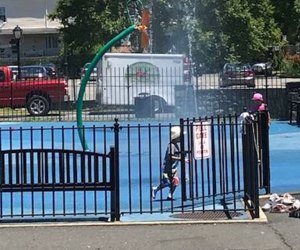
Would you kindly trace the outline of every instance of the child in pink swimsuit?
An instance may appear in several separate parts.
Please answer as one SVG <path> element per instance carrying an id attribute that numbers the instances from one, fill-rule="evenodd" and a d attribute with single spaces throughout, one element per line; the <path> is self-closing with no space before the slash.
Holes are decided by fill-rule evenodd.
<path id="1" fill-rule="evenodd" d="M 262 94 L 258 93 L 255 93 L 252 98 L 252 101 L 254 101 L 253 105 L 251 106 L 250 111 L 252 113 L 258 112 L 262 112 L 267 110 L 267 104 L 265 104 L 263 98 Z M 271 121 L 270 115 L 268 112 L 268 123 L 270 127 Z"/>
<path id="2" fill-rule="evenodd" d="M 259 112 L 265 111 L 267 107 L 268 106 L 264 103 L 262 94 L 258 93 L 255 93 L 252 98 L 252 99 L 254 102 L 255 103 L 251 106 L 250 111 L 253 113 L 258 111 Z"/>

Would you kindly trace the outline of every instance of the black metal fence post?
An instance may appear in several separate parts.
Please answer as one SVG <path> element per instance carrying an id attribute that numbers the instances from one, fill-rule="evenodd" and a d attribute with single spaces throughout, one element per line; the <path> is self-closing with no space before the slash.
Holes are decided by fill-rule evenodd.
<path id="1" fill-rule="evenodd" d="M 111 197 L 111 222 L 120 221 L 120 203 L 119 184 L 119 167 L 117 163 L 116 152 L 114 147 L 112 147 L 111 146 L 109 155 L 110 159 L 110 183 L 112 184 Z"/>
<path id="2" fill-rule="evenodd" d="M 267 104 L 268 102 L 268 73 L 267 70 L 268 72 L 267 65 L 267 64 L 265 64 L 265 99 Z"/>
<path id="3" fill-rule="evenodd" d="M 270 180 L 270 163 L 269 142 L 269 113 L 267 109 L 266 111 L 259 114 L 260 138 L 261 146 L 260 144 L 261 152 L 261 160 L 263 168 L 262 170 L 263 172 L 263 187 L 264 187 L 267 194 L 271 193 Z"/>
<path id="4" fill-rule="evenodd" d="M 259 218 L 259 205 L 258 170 L 258 157 L 256 149 L 255 140 L 254 127 L 253 129 L 254 123 L 248 122 L 243 125 L 242 145 L 243 143 L 243 156 L 244 178 L 244 198 L 246 205 L 253 209 L 252 213 L 254 218 Z"/>
<path id="5" fill-rule="evenodd" d="M 255 136 L 252 132 L 250 135 L 250 141 L 254 142 L 253 143 L 253 145 L 251 145 L 250 150 L 251 162 L 249 166 L 251 169 L 250 168 L 251 173 L 250 177 L 251 185 L 250 189 L 251 197 L 251 205 L 254 210 L 254 213 L 253 218 L 259 218 L 259 194 L 258 175 L 258 164 L 257 155 L 255 147 L 256 147 L 254 140 L 254 136 Z"/>
<path id="6" fill-rule="evenodd" d="M 127 91 L 127 104 L 128 116 L 128 120 L 130 120 L 130 70 L 129 65 L 127 65 L 126 70 L 127 77 L 126 81 L 127 80 L 126 84 L 128 85 L 126 85 Z"/>
<path id="7" fill-rule="evenodd" d="M 257 138 L 255 138 L 255 134 L 253 132 L 253 128 L 254 124 L 250 124 L 248 127 L 249 136 L 249 140 L 250 144 L 249 147 L 250 165 L 249 163 L 250 171 L 250 183 L 251 205 L 253 209 L 254 207 L 254 213 L 253 217 L 255 218 L 259 218 L 259 192 L 258 177 L 259 179 L 258 172 L 258 163 L 257 146 L 256 142 Z"/>
<path id="8" fill-rule="evenodd" d="M 186 179 L 185 162 L 185 152 L 184 147 L 185 149 L 184 134 L 184 120 L 182 119 L 180 119 L 181 137 L 180 143 L 181 157 L 181 174 L 182 196 L 182 200 L 185 201 L 187 200 L 186 189 Z"/>
<path id="9" fill-rule="evenodd" d="M 295 106 L 296 104 L 296 122 L 297 126 L 300 126 L 300 103 L 296 103 Z"/>
<path id="10" fill-rule="evenodd" d="M 120 191 L 119 172 L 119 133 L 120 127 L 118 121 L 118 119 L 115 119 L 114 128 L 114 171 L 115 169 L 114 173 L 115 201 L 115 219 L 116 221 L 120 221 Z"/>

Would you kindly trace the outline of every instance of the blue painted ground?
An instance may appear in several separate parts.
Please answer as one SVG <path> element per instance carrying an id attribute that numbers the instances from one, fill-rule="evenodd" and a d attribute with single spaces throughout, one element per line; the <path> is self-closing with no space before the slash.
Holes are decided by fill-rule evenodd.
<path id="1" fill-rule="evenodd" d="M 290 125 L 286 122 L 273 122 L 270 129 L 270 154 L 271 188 L 272 193 L 296 192 L 300 192 L 300 127 Z"/>
<path id="2" fill-rule="evenodd" d="M 270 155 L 271 177 L 271 193 L 300 192 L 300 127 L 290 125 L 286 122 L 275 122 L 272 123 L 270 130 Z M 153 206 L 154 209 L 161 206 L 161 202 L 151 202 L 150 197 L 149 182 L 148 173 L 144 173 L 145 180 L 142 184 L 142 192 L 138 187 L 140 183 L 135 183 L 137 178 L 133 179 L 132 185 L 133 192 L 141 192 L 143 201 L 143 209 Z M 163 213 L 155 213 L 151 215 L 143 214 L 141 218 L 141 214 L 126 215 L 122 217 L 122 221 L 151 220 L 170 220 L 170 213 L 165 213 L 170 207 L 171 202 L 164 202 Z M 62 123 L 1 123 L 1 129 L 12 127 L 18 128 L 21 127 L 25 128 L 34 127 L 39 128 L 42 126 L 45 128 L 53 126 L 61 128 Z M 121 181 L 123 193 L 122 196 L 126 196 L 121 205 L 123 207 L 128 207 L 128 181 Z M 53 203 L 53 197 L 50 193 L 46 198 L 46 205 L 43 209 L 51 214 Z M 2 148 L 10 148 L 9 133 L 2 133 Z M 54 197 L 57 201 L 55 206 L 58 211 L 62 209 L 62 198 L 59 193 Z M 42 201 L 38 194 L 34 199 L 35 207 L 38 211 L 42 209 Z M 86 196 L 91 202 L 86 203 L 87 209 L 92 211 L 94 207 L 92 196 L 95 194 L 91 193 Z M 3 201 L 7 201 L 3 208 L 9 212 L 10 207 L 10 199 L 9 195 L 2 195 Z M 44 143 L 43 147 L 51 146 L 50 134 L 45 133 Z M 66 139 L 65 147 L 72 148 L 71 141 L 67 140 L 71 137 L 71 133 L 66 131 L 65 137 Z M 84 194 L 78 193 L 76 208 L 78 211 L 86 209 L 78 202 Z M 101 126 L 106 125 L 111 127 L 114 123 L 86 123 L 86 126 L 93 126 L 91 125 Z M 24 148 L 30 141 L 30 135 L 24 132 Z M 33 202 L 29 194 L 23 197 L 29 202 L 27 210 L 31 209 L 30 203 Z M 159 169 L 153 171 L 153 179 L 159 180 Z M 15 193 L 14 200 L 15 204 L 20 204 L 21 200 L 19 195 Z M 14 134 L 13 141 L 18 149 L 20 143 L 16 143 L 20 138 Z M 39 142 L 33 146 L 39 147 L 41 139 L 39 135 L 35 133 L 35 139 Z M 75 148 L 80 150 L 81 146 L 78 137 L 75 142 Z M 66 209 L 72 212 L 73 206 L 73 200 L 71 203 L 66 205 Z M 113 139 L 113 133 L 108 131 L 107 136 L 111 142 Z M 77 126 L 75 123 L 64 123 L 65 127 Z M 62 136 L 59 132 L 55 134 L 56 139 Z M 119 139 L 126 144 L 126 137 Z M 139 201 L 132 201 L 134 205 L 139 205 Z M 97 146 L 97 151 L 102 151 L 101 146 Z M 159 155 L 159 152 L 155 150 L 151 153 Z M 122 155 L 122 150 L 120 155 L 121 159 L 128 154 Z M 238 202 L 236 205 L 242 208 L 242 204 Z M 124 173 L 120 172 L 123 176 L 127 174 L 127 169 Z M 153 162 L 153 166 L 158 166 L 157 162 Z M 181 205 L 174 202 L 175 207 Z M 134 152 L 133 158 L 138 156 Z M 98 199 L 104 198 L 100 194 Z M 180 188 L 175 192 L 180 193 Z M 165 150 L 165 144 L 161 147 Z M 168 134 L 166 134 L 166 144 Z M 61 147 L 58 143 L 56 147 Z M 239 219 L 246 217 L 240 216 Z M 103 138 L 99 138 L 99 142 Z"/>

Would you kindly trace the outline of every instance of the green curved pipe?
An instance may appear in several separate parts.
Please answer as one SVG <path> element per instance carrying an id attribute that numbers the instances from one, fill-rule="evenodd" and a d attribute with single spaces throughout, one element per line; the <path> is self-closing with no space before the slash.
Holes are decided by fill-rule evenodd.
<path id="1" fill-rule="evenodd" d="M 116 36 L 101 48 L 100 48 L 95 56 L 91 62 L 81 82 L 81 83 L 77 100 L 76 114 L 77 120 L 77 127 L 82 147 L 84 150 L 88 150 L 87 142 L 86 141 L 83 134 L 83 125 L 82 116 L 83 98 L 88 80 L 93 70 L 96 66 L 99 61 L 106 52 L 118 41 L 122 39 L 137 29 L 137 26 L 133 25 L 126 29 Z"/>

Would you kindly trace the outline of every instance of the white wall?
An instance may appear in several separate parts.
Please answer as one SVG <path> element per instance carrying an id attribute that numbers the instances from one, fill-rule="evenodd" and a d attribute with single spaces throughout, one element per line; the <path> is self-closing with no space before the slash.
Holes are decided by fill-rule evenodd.
<path id="1" fill-rule="evenodd" d="M 51 21 L 47 18 L 47 14 L 51 13 L 55 8 L 59 0 L 0 0 L 0 7 L 5 7 L 6 22 L 0 28 L 0 46 L 1 50 L 0 57 L 2 59 L 16 57 L 11 51 L 9 43 L 13 36 L 12 32 L 16 25 L 20 26 L 23 30 L 23 36 L 21 42 L 21 46 L 20 53 L 21 57 L 26 57 L 46 55 L 57 55 L 59 51 L 59 48 L 46 48 L 46 38 L 51 37 L 57 37 L 59 31 L 60 23 L 56 21 Z"/>
<path id="2" fill-rule="evenodd" d="M 58 0 L 0 0 L 0 7 L 5 7 L 7 21 L 1 29 L 5 33 L 6 30 L 10 30 L 18 24 L 23 30 L 35 28 L 57 28 L 60 23 L 51 21 L 46 18 L 47 14 L 52 12 L 54 10 Z"/>
<path id="3" fill-rule="evenodd" d="M 0 6 L 5 7 L 6 9 L 6 14 L 8 18 L 18 18 L 27 17 L 44 18 L 44 16 L 46 12 L 48 9 L 48 13 L 52 11 L 55 7 L 55 6 L 58 1 L 59 0 L 1 0 L 0 2 Z"/>

